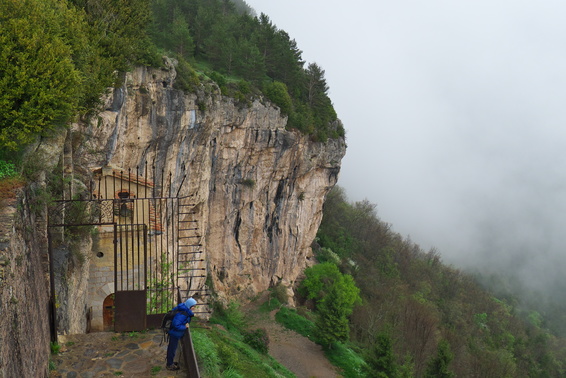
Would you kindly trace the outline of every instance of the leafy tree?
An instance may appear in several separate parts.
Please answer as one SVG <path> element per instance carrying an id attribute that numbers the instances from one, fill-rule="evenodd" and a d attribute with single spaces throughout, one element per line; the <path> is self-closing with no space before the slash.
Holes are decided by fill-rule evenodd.
<path id="1" fill-rule="evenodd" d="M 336 282 L 340 280 L 341 274 L 337 266 L 332 263 L 328 262 L 315 265 L 306 269 L 305 272 L 305 278 L 302 282 L 299 289 L 308 299 L 313 299 L 318 300 L 323 298 L 328 295 L 328 291 Z"/>
<path id="2" fill-rule="evenodd" d="M 234 4 L 236 10 L 240 13 L 245 13 L 249 15 L 254 16 L 255 15 L 255 11 L 243 0 L 231 0 Z"/>
<path id="3" fill-rule="evenodd" d="M 271 57 L 274 53 L 272 47 L 275 36 L 277 29 L 266 14 L 262 13 L 258 19 L 259 26 L 255 32 L 253 36 L 253 41 L 257 46 L 261 53 L 266 64 L 270 61 Z"/>
<path id="4" fill-rule="evenodd" d="M 86 12 L 86 19 L 96 36 L 96 46 L 100 46 L 102 55 L 112 60 L 114 68 L 123 71 L 130 69 L 132 64 L 149 63 L 143 59 L 150 48 L 150 40 L 147 31 L 151 21 L 151 9 L 149 0 L 71 0 L 76 6 Z"/>
<path id="5" fill-rule="evenodd" d="M 528 320 L 533 326 L 538 327 L 540 328 L 542 321 L 542 316 L 536 311 L 531 311 L 528 316 L 527 318 Z"/>
<path id="6" fill-rule="evenodd" d="M 340 187 L 334 187 L 327 196 L 324 206 L 324 215 L 317 235 L 322 246 L 330 248 L 342 258 L 354 256 L 359 251 L 359 247 L 365 244 L 365 239 L 356 237 L 359 232 L 363 229 L 368 229 L 368 237 L 370 233 L 375 234 L 375 228 L 370 228 L 370 225 L 374 223 L 373 218 L 375 215 L 375 206 L 358 211 L 358 209 L 348 204 L 344 189 Z M 374 249 L 377 246 L 373 244 Z"/>
<path id="7" fill-rule="evenodd" d="M 275 81 L 264 86 L 264 92 L 268 99 L 275 104 L 280 107 L 282 113 L 288 115 L 292 112 L 292 101 L 285 84 L 280 82 Z"/>
<path id="8" fill-rule="evenodd" d="M 73 115 L 77 107 L 81 78 L 73 63 L 72 56 L 73 52 L 65 38 L 64 23 L 72 21 L 64 18 L 76 16 L 71 12 L 67 12 L 65 5 L 54 1 L 26 0 L 6 0 L 0 6 L 1 19 L 0 28 L 0 147 L 15 149 L 32 141 L 36 135 L 46 133 L 58 126 L 64 125 Z"/>
<path id="9" fill-rule="evenodd" d="M 294 128 L 308 135 L 314 134 L 316 130 L 315 129 L 314 120 L 312 112 L 308 105 L 302 102 L 295 100 L 294 103 L 294 107 L 295 111 L 290 114 L 289 119 L 287 124 L 287 128 Z"/>
<path id="10" fill-rule="evenodd" d="M 348 318 L 352 313 L 355 305 L 361 303 L 359 292 L 352 277 L 341 273 L 336 265 L 328 262 L 315 265 L 305 270 L 305 278 L 301 285 L 301 291 L 306 294 L 306 297 L 315 300 L 318 317 L 315 323 L 315 337 L 321 344 L 330 345 L 334 342 L 347 340 L 349 336 L 349 329 Z"/>
<path id="11" fill-rule="evenodd" d="M 309 105 L 313 112 L 317 131 L 317 139 L 324 142 L 331 133 L 331 123 L 337 119 L 336 113 L 328 96 L 328 86 L 324 77 L 325 71 L 315 63 L 310 63 L 306 71 L 307 81 L 307 100 Z"/>
<path id="12" fill-rule="evenodd" d="M 237 42 L 233 34 L 230 30 L 230 20 L 226 19 L 227 22 L 217 23 L 212 27 L 210 36 L 205 41 L 207 59 L 212 63 L 215 69 L 228 74 L 232 74 L 237 57 L 237 53 L 238 49 Z"/>
<path id="13" fill-rule="evenodd" d="M 302 51 L 297 46 L 296 42 L 290 39 L 289 35 L 285 31 L 277 30 L 272 41 L 271 53 L 266 59 L 266 67 L 268 75 L 275 80 L 283 82 L 290 88 L 294 97 L 301 96 L 304 77 L 304 73 L 303 68 L 304 62 L 301 57 Z"/>

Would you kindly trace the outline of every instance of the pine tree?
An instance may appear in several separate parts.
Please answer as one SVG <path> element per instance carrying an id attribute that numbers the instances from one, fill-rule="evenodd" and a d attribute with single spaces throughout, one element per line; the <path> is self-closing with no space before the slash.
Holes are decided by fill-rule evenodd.
<path id="1" fill-rule="evenodd" d="M 375 342 L 370 349 L 370 351 L 365 359 L 368 365 L 367 372 L 369 376 L 384 378 L 396 377 L 397 373 L 397 366 L 395 362 L 395 357 L 393 353 L 393 347 L 391 337 L 385 333 L 381 333 L 377 335 Z"/>
<path id="2" fill-rule="evenodd" d="M 453 357 L 449 344 L 446 340 L 442 340 L 438 345 L 437 352 L 437 356 L 431 359 L 428 364 L 424 376 L 426 378 L 449 378 L 454 377 L 454 373 L 449 370 L 448 367 L 449 363 L 452 361 Z"/>

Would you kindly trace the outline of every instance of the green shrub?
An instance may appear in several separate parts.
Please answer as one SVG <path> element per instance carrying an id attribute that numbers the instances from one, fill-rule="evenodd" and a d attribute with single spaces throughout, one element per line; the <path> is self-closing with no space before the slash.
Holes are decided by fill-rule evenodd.
<path id="1" fill-rule="evenodd" d="M 195 92 L 199 85 L 200 85 L 200 81 L 198 75 L 191 65 L 184 59 L 179 58 L 178 63 L 176 67 L 177 74 L 174 85 L 175 88 L 186 92 Z"/>
<path id="2" fill-rule="evenodd" d="M 238 83 L 238 89 L 243 95 L 247 95 L 251 93 L 251 87 L 250 83 L 245 80 L 240 80 Z"/>
<path id="3" fill-rule="evenodd" d="M 73 55 L 78 52 L 73 50 L 73 45 L 80 37 L 70 33 L 68 25 L 77 25 L 84 26 L 80 17 L 74 10 L 54 1 L 35 1 L 24 2 L 4 1 L 0 9 L 4 20 L 0 24 L 0 61 L 3 62 L 0 84 L 0 147 L 16 150 L 34 140 L 39 135 L 48 133 L 57 127 L 64 125 L 75 113 L 81 93 L 81 75 L 73 61 Z"/>
<path id="4" fill-rule="evenodd" d="M 335 265 L 339 265 L 341 261 L 340 256 L 334 252 L 329 248 L 321 247 L 323 248 L 319 248 L 316 252 L 316 259 L 317 259 L 319 263 L 329 262 L 335 264 Z"/>
<path id="5" fill-rule="evenodd" d="M 367 366 L 363 358 L 353 350 L 340 342 L 332 344 L 332 348 L 325 348 L 325 355 L 332 364 L 342 369 L 342 375 L 346 378 L 355 378 L 364 376 L 363 372 L 367 370 Z"/>
<path id="6" fill-rule="evenodd" d="M 293 106 L 292 101 L 285 84 L 277 81 L 275 81 L 265 85 L 263 91 L 267 98 L 272 102 L 279 107 L 282 113 L 288 115 L 292 113 Z"/>
<path id="7" fill-rule="evenodd" d="M 244 314 L 240 311 L 240 304 L 232 300 L 225 308 L 221 303 L 213 303 L 214 311 L 213 315 L 210 320 L 213 323 L 217 323 L 223 325 L 226 329 L 230 330 L 234 330 L 238 331 L 243 329 L 246 325 Z"/>
<path id="8" fill-rule="evenodd" d="M 54 355 L 58 355 L 60 351 L 61 346 L 56 342 L 51 342 L 50 345 L 51 354 Z"/>
<path id="9" fill-rule="evenodd" d="M 294 112 L 290 113 L 288 119 L 287 128 L 294 128 L 300 131 L 305 134 L 313 134 L 315 131 L 315 127 L 312 112 L 305 104 L 295 102 L 294 108 Z"/>
<path id="10" fill-rule="evenodd" d="M 160 366 L 152 366 L 152 368 L 150 370 L 151 375 L 154 376 L 156 375 L 161 371 L 162 367 Z"/>
<path id="11" fill-rule="evenodd" d="M 221 91 L 224 88 L 226 88 L 227 82 L 227 80 L 225 76 L 215 71 L 214 71 L 207 75 L 220 87 Z"/>
<path id="12" fill-rule="evenodd" d="M 248 331 L 243 332 L 243 339 L 245 343 L 249 345 L 256 350 L 263 354 L 267 354 L 269 350 L 269 338 L 265 329 L 259 327 L 259 329 Z"/>
<path id="13" fill-rule="evenodd" d="M 8 162 L 4 160 L 0 160 L 0 179 L 6 178 L 7 177 L 11 177 L 17 175 L 18 172 L 17 172 L 15 164 Z"/>
<path id="14" fill-rule="evenodd" d="M 242 181 L 241 179 L 241 184 L 247 187 L 252 188 L 255 186 L 255 180 L 251 179 L 243 179 Z"/>
<path id="15" fill-rule="evenodd" d="M 270 296 L 274 298 L 279 302 L 282 304 L 286 304 L 288 303 L 288 299 L 287 288 L 283 284 L 282 282 L 278 282 L 273 288 Z"/>
<path id="16" fill-rule="evenodd" d="M 225 370 L 233 369 L 238 366 L 239 360 L 237 352 L 235 351 L 227 345 L 223 343 L 217 345 L 218 355 L 222 363 L 222 368 Z"/>
<path id="17" fill-rule="evenodd" d="M 265 312 L 270 312 L 281 307 L 281 302 L 275 298 L 271 295 L 270 295 L 268 299 L 260 306 L 260 311 Z"/>

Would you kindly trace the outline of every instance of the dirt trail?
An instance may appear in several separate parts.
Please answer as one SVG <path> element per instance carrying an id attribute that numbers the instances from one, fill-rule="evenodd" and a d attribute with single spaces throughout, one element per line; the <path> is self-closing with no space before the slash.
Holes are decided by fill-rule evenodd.
<path id="1" fill-rule="evenodd" d="M 259 312 L 258 307 L 267 298 L 266 296 L 248 305 L 243 309 L 248 318 L 250 327 L 255 328 L 265 328 L 269 336 L 269 354 L 295 374 L 299 378 L 330 378 L 341 377 L 336 368 L 326 358 L 321 347 L 305 337 L 293 331 L 287 329 L 275 321 L 275 310 L 268 314 Z"/>

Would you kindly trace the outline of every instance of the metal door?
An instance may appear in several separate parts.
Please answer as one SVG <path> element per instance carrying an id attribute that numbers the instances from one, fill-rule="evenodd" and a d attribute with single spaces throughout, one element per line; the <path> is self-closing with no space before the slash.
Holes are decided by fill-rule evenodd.
<path id="1" fill-rule="evenodd" d="M 143 224 L 114 224 L 114 266 L 115 300 L 115 321 L 114 328 L 115 332 L 134 331 L 141 331 L 146 329 L 147 285 L 147 226 Z"/>

